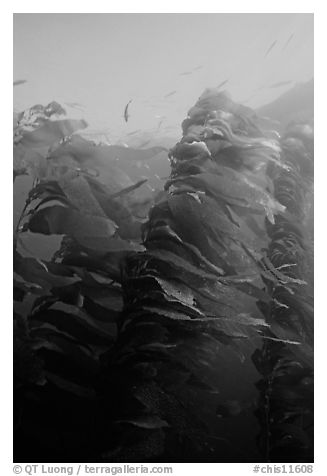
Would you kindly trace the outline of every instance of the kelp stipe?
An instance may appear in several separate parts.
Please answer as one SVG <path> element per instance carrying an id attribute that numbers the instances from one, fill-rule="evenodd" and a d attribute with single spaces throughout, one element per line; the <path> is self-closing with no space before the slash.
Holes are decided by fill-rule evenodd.
<path id="1" fill-rule="evenodd" d="M 309 210 L 307 205 L 312 200 L 313 178 L 313 129 L 311 124 L 291 124 L 281 139 L 281 159 L 288 169 L 278 170 L 272 165 L 267 173 L 273 182 L 275 198 L 285 206 L 286 214 L 277 217 L 275 225 L 267 223 L 267 229 L 270 239 L 267 255 L 276 269 L 282 269 L 283 274 L 299 282 L 287 283 L 268 283 L 272 300 L 269 306 L 264 307 L 267 321 L 270 325 L 270 338 L 274 339 L 282 337 L 294 343 L 283 343 L 268 339 L 261 350 L 257 350 L 253 356 L 254 362 L 263 377 L 257 384 L 261 394 L 261 401 L 257 414 L 261 427 L 261 431 L 258 437 L 258 444 L 266 461 L 313 462 L 313 456 L 313 277 L 312 244 L 309 240 L 310 232 L 306 226 Z"/>

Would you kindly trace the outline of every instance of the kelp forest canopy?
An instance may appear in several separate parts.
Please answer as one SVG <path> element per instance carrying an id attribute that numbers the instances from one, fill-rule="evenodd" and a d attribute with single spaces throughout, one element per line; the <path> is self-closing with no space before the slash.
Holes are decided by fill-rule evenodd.
<path id="1" fill-rule="evenodd" d="M 31 185 L 14 226 L 14 461 L 190 462 L 313 462 L 313 242 L 312 221 L 313 199 L 313 117 L 307 113 L 300 118 L 289 117 L 288 124 L 269 115 L 269 110 L 258 112 L 233 101 L 227 91 L 205 89 L 182 123 L 181 138 L 173 148 L 157 146 L 138 148 L 95 143 L 84 137 L 85 120 L 69 120 L 61 104 L 37 105 L 14 116 L 14 188 L 26 177 Z M 29 248 L 34 239 L 54 247 L 48 258 Z M 154 158 L 171 169 L 159 187 L 157 171 L 152 165 Z M 148 165 L 146 174 L 138 175 L 134 164 Z M 126 164 L 134 167 L 131 175 Z"/>

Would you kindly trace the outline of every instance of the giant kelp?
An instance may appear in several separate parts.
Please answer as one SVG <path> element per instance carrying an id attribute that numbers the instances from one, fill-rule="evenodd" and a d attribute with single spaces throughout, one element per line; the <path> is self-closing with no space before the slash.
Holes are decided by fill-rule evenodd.
<path id="1" fill-rule="evenodd" d="M 210 387 L 209 368 L 213 371 L 218 348 L 225 346 L 240 350 L 240 341 L 259 335 L 264 337 L 267 324 L 258 311 L 256 317 L 247 311 L 258 299 L 269 300 L 269 296 L 262 288 L 261 272 L 273 282 L 277 282 L 276 274 L 287 283 L 296 280 L 277 271 L 271 263 L 269 269 L 263 270 L 264 218 L 275 224 L 275 216 L 284 212 L 284 208 L 266 188 L 265 174 L 270 162 L 283 169 L 278 143 L 258 134 L 258 129 L 248 115 L 249 111 L 233 103 L 227 95 L 208 90 L 204 93 L 183 124 L 183 138 L 170 152 L 172 174 L 165 187 L 166 192 L 150 211 L 149 220 L 143 228 L 143 241 L 145 251 L 130 255 L 124 262 L 122 280 L 124 295 L 124 307 L 119 324 L 117 342 L 108 355 L 108 402 L 112 396 L 112 389 L 118 394 L 117 403 L 108 419 L 116 428 L 114 448 L 104 454 L 110 460 L 167 458 L 175 461 L 224 460 L 227 444 L 217 423 L 210 431 L 207 419 L 215 419 L 215 413 L 203 415 L 202 408 L 209 392 L 220 391 Z M 237 161 L 227 161 L 226 157 L 237 157 Z M 234 459 L 239 453 L 235 447 Z"/>
<path id="2" fill-rule="evenodd" d="M 269 291 L 272 297 L 270 305 L 265 307 L 264 313 L 270 326 L 271 336 L 288 335 L 302 345 L 292 346 L 276 341 L 266 342 L 261 350 L 256 351 L 253 358 L 263 377 L 258 383 L 261 394 L 261 404 L 258 414 L 261 425 L 261 432 L 258 439 L 259 444 L 268 461 L 313 461 L 313 287 L 312 270 L 313 264 L 310 251 L 310 232 L 305 225 L 308 213 L 307 204 L 311 197 L 313 182 L 313 128 L 311 123 L 292 123 L 286 130 L 281 140 L 282 159 L 287 168 L 283 170 L 277 170 L 272 166 L 268 172 L 274 184 L 275 196 L 285 207 L 287 213 L 278 217 L 275 224 L 267 226 L 270 241 L 267 253 L 275 268 L 282 269 L 284 274 L 296 280 L 286 286 L 281 283 L 269 283 Z M 300 280 L 306 280 L 305 286 Z"/>
<path id="3" fill-rule="evenodd" d="M 44 108 L 40 106 L 20 115 L 15 137 L 16 174 L 32 172 L 35 180 L 16 230 L 14 262 L 15 278 L 15 307 L 17 455 L 21 460 L 154 461 L 214 461 L 241 460 L 239 449 L 231 447 L 215 410 L 225 405 L 216 395 L 227 384 L 228 376 L 217 383 L 215 366 L 222 354 L 237 353 L 241 366 L 255 339 L 275 339 L 287 349 L 303 345 L 298 338 L 275 323 L 273 329 L 265 311 L 275 297 L 270 289 L 278 287 L 286 292 L 304 284 L 301 275 L 285 273 L 283 267 L 275 265 L 269 246 L 270 234 L 286 217 L 287 207 L 276 193 L 275 177 L 269 171 L 289 172 L 289 165 L 282 159 L 280 143 L 261 131 L 251 110 L 233 102 L 228 95 L 217 90 L 205 90 L 182 124 L 183 137 L 169 153 L 171 173 L 164 190 L 149 200 L 141 200 L 135 194 L 144 181 L 133 183 L 110 157 L 111 146 L 96 146 L 75 134 L 86 123 L 56 119 L 64 111 L 55 103 Z M 61 246 L 50 261 L 24 256 L 20 242 L 23 233 L 64 234 Z M 148 218 L 145 222 L 136 212 L 141 206 Z"/>
<path id="4" fill-rule="evenodd" d="M 42 459 L 80 459 L 83 453 L 96 457 L 93 423 L 97 416 L 98 389 L 101 384 L 101 354 L 112 346 L 117 332 L 116 320 L 122 309 L 122 295 L 120 283 L 120 262 L 126 254 L 142 249 L 139 239 L 142 220 L 135 218 L 131 209 L 132 195 L 142 183 L 134 184 L 129 177 L 112 163 L 99 163 L 89 155 L 98 153 L 99 147 L 79 137 L 76 132 L 87 125 L 84 121 L 71 121 L 59 118 L 65 112 L 54 103 L 45 107 L 37 106 L 18 115 L 15 128 L 14 151 L 14 177 L 29 173 L 34 179 L 33 186 L 28 195 L 16 227 L 14 239 L 14 280 L 15 364 L 14 368 L 16 435 L 16 454 L 23 460 Z M 25 246 L 25 235 L 33 233 L 46 236 L 58 235 L 62 237 L 61 246 L 48 261 L 30 255 Z M 84 158 L 71 153 L 72 147 L 85 145 L 92 167 L 86 167 Z"/>

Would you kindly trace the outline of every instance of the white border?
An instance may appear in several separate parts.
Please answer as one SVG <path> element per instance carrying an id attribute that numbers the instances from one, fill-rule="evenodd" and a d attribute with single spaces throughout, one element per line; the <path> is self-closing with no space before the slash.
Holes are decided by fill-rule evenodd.
<path id="1" fill-rule="evenodd" d="M 2 458 L 0 462 L 1 475 L 12 474 L 12 394 L 11 390 L 12 372 L 12 321 L 11 317 L 12 307 L 12 237 L 9 225 L 12 221 L 12 130 L 11 126 L 12 106 L 13 59 L 12 54 L 12 12 L 41 13 L 153 13 L 169 12 L 174 13 L 308 13 L 315 13 L 315 151 L 316 163 L 315 186 L 315 299 L 315 335 L 316 339 L 315 352 L 315 420 L 316 426 L 315 437 L 315 467 L 314 474 L 326 474 L 325 438 L 326 428 L 326 400 L 325 385 L 326 373 L 325 364 L 326 330 L 325 301 L 327 276 L 326 255 L 326 219 L 326 197 L 327 175 L 325 167 L 327 153 L 325 140 L 326 132 L 326 90 L 327 84 L 325 72 L 327 16 L 323 1 L 279 1 L 269 2 L 249 1 L 245 2 L 237 1 L 219 2 L 215 1 L 181 2 L 168 0 L 153 2 L 137 0 L 113 2 L 95 1 L 82 3 L 58 0 L 54 3 L 37 1 L 15 1 L 1 7 L 1 74 L 2 112 L 1 119 L 2 145 L 1 152 L 3 183 L 1 189 L 2 196 L 1 219 L 2 224 L 1 243 L 1 323 L 1 387 L 2 391 L 1 414 L 1 450 Z M 254 465 L 229 463 L 231 464 L 209 464 L 201 465 L 174 464 L 174 474 L 189 473 L 204 469 L 207 474 L 217 474 L 217 470 L 227 474 L 250 474 Z"/>

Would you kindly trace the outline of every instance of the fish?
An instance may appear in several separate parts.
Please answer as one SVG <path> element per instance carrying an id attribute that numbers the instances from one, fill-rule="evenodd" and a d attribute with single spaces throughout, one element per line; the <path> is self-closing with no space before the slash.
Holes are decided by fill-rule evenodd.
<path id="1" fill-rule="evenodd" d="M 293 35 L 292 33 L 286 42 L 282 50 L 283 51 L 285 50 L 291 41 L 294 36 L 294 32 Z"/>
<path id="2" fill-rule="evenodd" d="M 157 130 L 158 128 L 159 130 L 165 118 L 161 118 L 158 124 Z"/>
<path id="3" fill-rule="evenodd" d="M 283 81 L 275 83 L 269 86 L 269 88 L 275 88 L 283 86 L 294 82 L 293 80 L 286 80 L 288 81 Z"/>
<path id="4" fill-rule="evenodd" d="M 132 101 L 132 98 L 127 104 L 125 107 L 124 112 L 124 116 L 125 122 L 128 122 L 128 118 L 130 117 L 128 113 L 128 109 L 129 105 Z"/>
<path id="5" fill-rule="evenodd" d="M 202 69 L 204 67 L 201 65 L 196 67 L 192 70 L 195 71 Z"/>
<path id="6" fill-rule="evenodd" d="M 187 71 L 185 72 L 179 74 L 181 75 L 188 75 L 192 74 L 192 71 Z"/>
<path id="7" fill-rule="evenodd" d="M 13 86 L 17 86 L 23 84 L 27 82 L 27 80 L 17 80 L 13 82 Z"/>
<path id="8" fill-rule="evenodd" d="M 275 40 L 269 47 L 266 52 L 264 56 L 264 58 L 269 54 L 272 49 L 273 49 L 277 42 L 277 40 Z"/>
<path id="9" fill-rule="evenodd" d="M 177 91 L 175 90 L 165 95 L 164 98 L 167 98 L 175 94 L 176 94 Z"/>
<path id="10" fill-rule="evenodd" d="M 217 86 L 217 90 L 218 89 L 225 85 L 229 80 L 230 79 L 227 79 L 223 81 Z"/>
<path id="11" fill-rule="evenodd" d="M 85 107 L 81 104 L 76 102 L 66 102 L 65 104 L 70 107 L 73 108 L 83 110 L 84 108 Z"/>
<path id="12" fill-rule="evenodd" d="M 140 130 L 140 129 L 133 131 L 126 134 L 128 136 L 134 135 L 135 134 L 141 131 Z"/>
<path id="13" fill-rule="evenodd" d="M 134 190 L 138 188 L 148 181 L 148 180 L 149 179 L 145 178 L 132 185 L 121 190 L 111 195 L 110 198 L 116 198 L 129 193 Z"/>
<path id="14" fill-rule="evenodd" d="M 137 147 L 141 148 L 147 145 L 151 142 L 151 140 L 147 140 L 143 142 Z"/>

